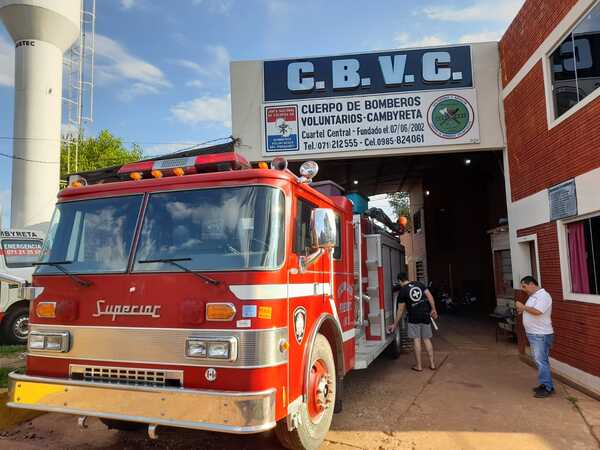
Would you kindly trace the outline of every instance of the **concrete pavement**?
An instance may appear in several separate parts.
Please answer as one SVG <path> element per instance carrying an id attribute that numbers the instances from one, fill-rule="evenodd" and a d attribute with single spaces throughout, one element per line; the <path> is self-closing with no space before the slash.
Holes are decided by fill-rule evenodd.
<path id="1" fill-rule="evenodd" d="M 558 382 L 556 395 L 547 399 L 533 399 L 531 388 L 536 385 L 536 371 L 518 360 L 516 345 L 508 342 L 495 343 L 493 326 L 486 322 L 445 316 L 440 319 L 440 332 L 435 339 L 439 369 L 434 372 L 427 369 L 420 374 L 410 370 L 413 363 L 412 354 L 394 361 L 381 356 L 368 370 L 352 372 L 346 379 L 344 411 L 334 417 L 333 426 L 322 448 L 327 450 L 370 449 L 380 450 L 395 449 L 472 449 L 583 450 L 600 448 L 598 437 L 600 430 L 600 403 Z M 109 431 L 96 420 L 90 420 L 90 429 L 83 431 L 76 428 L 76 418 L 48 414 L 0 435 L 0 448 L 12 449 L 81 448 L 111 449 L 132 448 L 175 449 L 195 448 L 218 449 L 275 449 L 280 448 L 270 433 L 250 438 L 180 430 L 159 430 L 160 441 L 149 441 L 143 433 L 131 434 Z"/>

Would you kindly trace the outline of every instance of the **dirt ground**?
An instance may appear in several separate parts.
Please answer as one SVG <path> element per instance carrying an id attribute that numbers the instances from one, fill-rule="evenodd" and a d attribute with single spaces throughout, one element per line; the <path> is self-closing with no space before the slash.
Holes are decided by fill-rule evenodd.
<path id="1" fill-rule="evenodd" d="M 419 373 L 410 370 L 413 360 L 411 354 L 394 361 L 381 356 L 368 370 L 352 372 L 345 381 L 344 412 L 335 416 L 333 426 L 322 447 L 327 450 L 374 449 L 428 449 L 461 450 L 472 449 L 583 450 L 600 448 L 600 403 L 558 382 L 556 395 L 546 399 L 533 399 L 531 389 L 536 383 L 535 371 L 519 361 L 515 345 L 508 342 L 495 343 L 493 326 L 484 321 L 443 316 L 440 320 L 440 331 L 435 340 L 439 369 L 434 372 L 429 370 Z M 231 436 L 192 431 L 159 428 L 159 441 L 151 441 L 142 433 L 126 433 L 107 430 L 99 421 L 90 418 L 88 430 L 78 429 L 76 417 L 48 414 L 0 434 L 0 449 L 189 449 L 226 449 L 271 450 L 280 448 L 271 433 L 250 437 Z"/>

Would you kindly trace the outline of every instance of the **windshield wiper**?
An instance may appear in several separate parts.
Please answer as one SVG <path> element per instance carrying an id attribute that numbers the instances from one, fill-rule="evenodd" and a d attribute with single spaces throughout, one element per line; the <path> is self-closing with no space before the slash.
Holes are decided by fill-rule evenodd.
<path id="1" fill-rule="evenodd" d="M 72 261 L 54 261 L 52 262 L 38 262 L 31 264 L 34 266 L 51 266 L 56 268 L 63 273 L 73 280 L 78 284 L 84 287 L 88 287 L 92 285 L 92 283 L 88 281 L 84 280 L 73 274 L 68 271 L 62 267 L 63 265 L 72 264 Z"/>
<path id="2" fill-rule="evenodd" d="M 186 272 L 194 275 L 206 282 L 215 286 L 219 285 L 220 281 L 214 279 L 200 273 L 194 271 L 178 263 L 179 262 L 187 261 L 191 261 L 191 258 L 167 258 L 163 259 L 137 261 L 141 264 L 160 263 L 167 263 L 179 268 Z"/>

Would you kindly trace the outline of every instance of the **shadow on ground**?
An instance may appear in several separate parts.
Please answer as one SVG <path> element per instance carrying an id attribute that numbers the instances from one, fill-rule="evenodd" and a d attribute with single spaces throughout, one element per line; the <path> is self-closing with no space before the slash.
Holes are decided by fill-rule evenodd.
<path id="1" fill-rule="evenodd" d="M 546 399 L 534 399 L 530 388 L 536 384 L 535 371 L 519 361 L 516 346 L 508 341 L 495 342 L 493 325 L 484 320 L 450 317 L 440 318 L 440 331 L 435 341 L 439 366 L 437 371 L 426 370 L 420 374 L 410 370 L 413 363 L 412 355 L 405 355 L 396 361 L 381 356 L 368 370 L 351 372 L 345 381 L 344 411 L 335 417 L 323 449 L 505 449 L 509 448 L 586 450 L 600 448 L 594 434 L 593 423 L 586 422 L 582 411 L 574 400 L 574 392 L 558 383 L 556 396 Z M 272 432 L 253 437 L 224 435 L 186 430 L 159 429 L 159 441 L 150 441 L 144 433 L 125 433 L 107 430 L 98 420 L 90 420 L 89 430 L 78 430 L 75 418 L 49 414 L 0 435 L 0 448 L 20 449 L 65 448 L 128 449 L 185 449 L 190 448 L 268 450 L 280 448 Z M 600 419 L 600 407 L 597 402 L 577 393 L 592 418 Z"/>

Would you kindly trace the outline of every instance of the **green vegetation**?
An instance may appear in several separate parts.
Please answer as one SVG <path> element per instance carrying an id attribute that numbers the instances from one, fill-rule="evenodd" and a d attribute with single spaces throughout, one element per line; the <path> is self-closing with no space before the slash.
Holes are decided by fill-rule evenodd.
<path id="1" fill-rule="evenodd" d="M 392 194 L 388 194 L 388 200 L 392 208 L 398 217 L 403 216 L 407 218 L 410 222 L 411 217 L 410 212 L 410 200 L 409 193 L 405 192 L 397 192 Z"/>
<path id="2" fill-rule="evenodd" d="M 26 346 L 22 345 L 0 345 L 0 358 L 3 357 L 16 357 L 18 354 L 26 351 Z"/>
<path id="3" fill-rule="evenodd" d="M 8 384 L 8 374 L 13 371 L 14 371 L 14 368 L 0 368 L 0 388 L 7 388 Z"/>
<path id="4" fill-rule="evenodd" d="M 125 147 L 121 139 L 114 136 L 107 130 L 102 130 L 97 137 L 92 137 L 78 140 L 68 144 L 63 144 L 61 150 L 61 180 L 65 179 L 67 174 L 75 172 L 76 152 L 77 154 L 77 172 L 84 172 L 140 160 L 143 155 L 142 147 L 134 143 L 129 149 Z"/>

